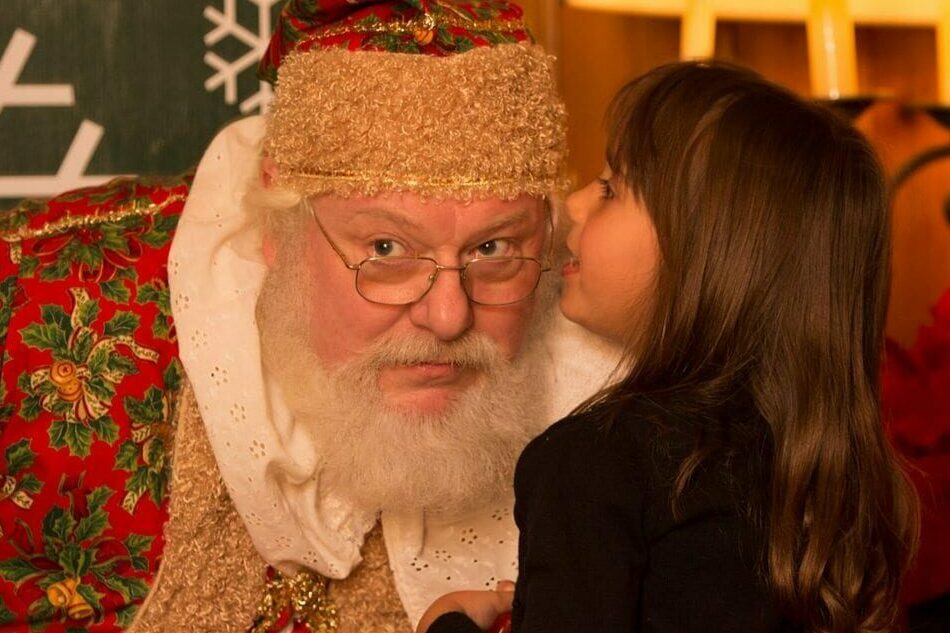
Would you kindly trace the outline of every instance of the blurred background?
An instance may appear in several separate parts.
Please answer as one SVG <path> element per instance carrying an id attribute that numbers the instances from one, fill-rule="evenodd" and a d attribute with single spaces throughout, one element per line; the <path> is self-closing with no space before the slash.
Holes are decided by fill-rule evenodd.
<path id="1" fill-rule="evenodd" d="M 679 59 L 715 58 L 745 65 L 805 96 L 828 102 L 854 120 L 876 148 L 893 187 L 893 280 L 884 393 L 888 427 L 900 451 L 913 463 L 913 475 L 924 500 L 924 530 L 921 557 L 907 589 L 912 631 L 950 631 L 950 291 L 950 0 L 522 0 L 535 37 L 559 59 L 559 80 L 570 117 L 570 172 L 580 185 L 602 169 L 604 145 L 603 112 L 619 86 L 654 66 Z M 171 174 L 195 165 L 214 133 L 230 120 L 265 110 L 271 91 L 255 78 L 256 61 L 267 42 L 281 0 L 0 0 L 0 210 L 24 198 L 42 198 L 125 174 Z"/>

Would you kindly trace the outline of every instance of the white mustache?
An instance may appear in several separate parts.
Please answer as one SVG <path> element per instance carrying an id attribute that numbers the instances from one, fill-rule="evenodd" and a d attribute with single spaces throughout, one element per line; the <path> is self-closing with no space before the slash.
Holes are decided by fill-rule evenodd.
<path id="1" fill-rule="evenodd" d="M 425 363 L 451 364 L 466 368 L 485 370 L 506 360 L 499 348 L 487 335 L 471 332 L 458 339 L 450 342 L 441 341 L 429 335 L 408 335 L 392 336 L 378 341 L 365 351 L 353 362 L 366 369 L 381 369 L 387 367 Z"/>

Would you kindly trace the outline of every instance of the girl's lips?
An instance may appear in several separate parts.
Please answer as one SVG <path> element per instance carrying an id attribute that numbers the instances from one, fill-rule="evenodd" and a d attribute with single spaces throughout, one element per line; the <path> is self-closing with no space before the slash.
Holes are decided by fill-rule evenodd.
<path id="1" fill-rule="evenodd" d="M 579 271 L 580 263 L 576 258 L 571 258 L 563 267 L 561 272 L 562 276 L 566 276 L 575 274 Z"/>

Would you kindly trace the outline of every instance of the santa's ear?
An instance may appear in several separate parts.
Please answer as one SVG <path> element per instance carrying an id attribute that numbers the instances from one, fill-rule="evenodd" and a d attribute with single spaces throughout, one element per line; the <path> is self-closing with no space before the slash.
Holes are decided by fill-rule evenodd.
<path id="1" fill-rule="evenodd" d="M 279 172 L 278 164 L 271 157 L 264 155 L 261 160 L 260 171 L 260 178 L 261 184 L 265 189 L 269 189 L 273 186 Z M 273 236 L 269 230 L 265 229 L 262 244 L 262 251 L 265 263 L 269 267 L 273 267 L 276 259 L 276 245 Z"/>
<path id="2" fill-rule="evenodd" d="M 265 232 L 262 242 L 262 252 L 266 266 L 271 269 L 274 265 L 276 260 L 277 248 L 274 238 L 269 232 Z"/>
<path id="3" fill-rule="evenodd" d="M 270 189 L 276 180 L 279 173 L 279 169 L 277 163 L 271 157 L 264 155 L 261 160 L 260 175 L 261 183 L 265 189 Z"/>

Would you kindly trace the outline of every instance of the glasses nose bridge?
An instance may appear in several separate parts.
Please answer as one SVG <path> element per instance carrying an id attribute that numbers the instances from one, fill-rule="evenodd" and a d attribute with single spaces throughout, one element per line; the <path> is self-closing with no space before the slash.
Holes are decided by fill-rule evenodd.
<path id="1" fill-rule="evenodd" d="M 465 286 L 465 275 L 468 268 L 468 263 L 458 266 L 451 266 L 443 265 L 434 260 L 430 260 L 434 266 L 434 270 L 428 275 L 429 286 L 430 290 L 440 274 L 443 270 L 452 271 L 458 271 L 460 274 L 460 281 L 464 291 L 468 294 L 468 290 Z"/>

